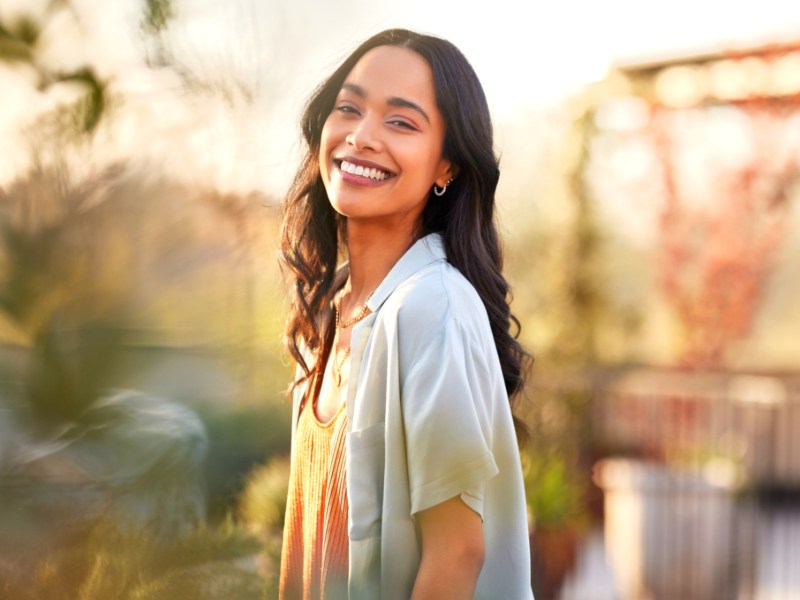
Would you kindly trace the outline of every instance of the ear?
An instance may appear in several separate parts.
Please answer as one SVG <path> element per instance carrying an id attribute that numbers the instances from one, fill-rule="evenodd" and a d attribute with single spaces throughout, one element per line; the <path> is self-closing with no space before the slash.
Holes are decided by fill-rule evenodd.
<path id="1" fill-rule="evenodd" d="M 458 165 L 446 159 L 442 159 L 438 175 L 436 179 L 436 184 L 440 187 L 444 187 L 457 177 L 459 170 Z"/>

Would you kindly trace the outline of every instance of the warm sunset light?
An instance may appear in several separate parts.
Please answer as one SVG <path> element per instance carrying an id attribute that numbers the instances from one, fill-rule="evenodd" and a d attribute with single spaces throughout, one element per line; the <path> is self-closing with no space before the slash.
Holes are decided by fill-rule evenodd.
<path id="1" fill-rule="evenodd" d="M 394 119 L 376 120 L 415 141 L 381 161 L 350 156 L 356 108 L 325 108 L 325 142 L 311 161 L 303 194 L 287 193 L 305 151 L 299 121 L 311 93 L 365 38 L 395 26 L 447 38 L 473 66 L 487 98 L 499 168 L 495 213 L 509 295 L 498 303 L 520 320 L 519 343 L 536 358 L 513 413 L 531 432 L 526 446 L 512 448 L 521 544 L 536 600 L 797 600 L 800 596 L 800 104 L 800 2 L 773 0 L 737 4 L 721 0 L 496 2 L 253 0 L 0 0 L 0 598 L 162 598 L 254 600 L 278 595 L 290 469 L 292 399 L 286 392 L 300 362 L 291 350 L 309 332 L 286 330 L 287 315 L 318 290 L 327 290 L 308 306 L 306 329 L 336 321 L 315 348 L 333 348 L 332 385 L 346 393 L 354 355 L 371 369 L 390 360 L 388 351 L 363 357 L 341 332 L 383 309 L 368 294 L 342 315 L 343 280 L 342 262 L 358 256 L 344 233 L 394 216 L 491 194 L 457 195 L 466 178 L 443 148 L 453 131 L 488 132 L 491 126 L 467 127 L 463 114 L 486 114 L 485 108 L 446 111 L 421 54 L 374 56 L 366 81 L 381 91 L 400 81 L 429 101 L 430 138 Z M 278 259 L 283 211 L 288 206 L 309 219 L 284 230 L 296 249 L 325 229 L 329 268 L 310 260 L 307 281 Z M 380 430 L 353 429 L 340 411 L 339 459 L 360 446 L 408 450 Z M 419 194 L 368 195 L 406 167 L 420 177 Z M 383 507 L 347 507 L 347 473 L 338 472 L 338 508 L 345 517 L 375 516 L 380 531 Z M 455 410 L 424 447 L 442 450 L 466 427 Z M 483 536 L 483 487 L 459 493 Z M 495 363 L 447 373 L 481 380 Z M 510 407 L 506 372 L 496 378 L 506 411 Z M 458 271 L 449 245 L 435 259 Z M 364 471 L 383 482 L 381 456 Z M 403 340 L 422 338 L 431 328 L 402 331 Z M 342 517 L 338 542 L 354 536 Z M 474 107 L 469 91 L 451 99 Z M 378 370 L 370 385 L 390 388 Z M 495 281 L 488 286 L 500 297 L 507 291 Z M 430 294 L 432 306 L 450 296 Z"/>

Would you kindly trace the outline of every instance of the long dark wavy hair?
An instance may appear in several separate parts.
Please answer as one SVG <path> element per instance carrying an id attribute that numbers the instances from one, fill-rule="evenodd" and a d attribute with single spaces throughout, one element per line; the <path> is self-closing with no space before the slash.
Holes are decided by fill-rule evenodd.
<path id="1" fill-rule="evenodd" d="M 517 341 L 519 322 L 510 312 L 510 288 L 502 273 L 502 256 L 495 223 L 495 192 L 499 177 L 498 161 L 493 148 L 493 129 L 485 95 L 474 70 L 458 48 L 446 40 L 401 29 L 392 29 L 381 32 L 362 43 L 314 93 L 308 102 L 301 120 L 302 133 L 307 144 L 307 151 L 285 200 L 280 249 L 282 258 L 291 273 L 294 289 L 285 335 L 287 348 L 300 367 L 295 384 L 323 370 L 330 328 L 320 316 L 325 314 L 340 282 L 335 278 L 345 220 L 332 208 L 320 177 L 319 156 L 322 129 L 346 78 L 358 61 L 372 48 L 387 45 L 409 48 L 424 58 L 432 70 L 437 103 L 445 122 L 444 156 L 457 166 L 457 177 L 447 188 L 445 201 L 428 202 L 422 214 L 422 234 L 437 232 L 443 237 L 447 258 L 473 285 L 486 307 L 508 394 L 512 402 L 522 388 L 529 356 Z"/>

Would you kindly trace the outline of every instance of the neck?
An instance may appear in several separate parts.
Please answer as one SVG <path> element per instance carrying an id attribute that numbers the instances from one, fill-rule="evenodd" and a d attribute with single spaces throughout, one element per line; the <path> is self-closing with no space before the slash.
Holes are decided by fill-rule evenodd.
<path id="1" fill-rule="evenodd" d="M 349 279 L 344 289 L 349 295 L 353 304 L 360 304 L 366 301 L 367 297 L 377 288 L 395 264 L 417 239 L 418 235 L 411 232 L 401 232 L 374 228 L 367 228 L 358 223 L 348 222 L 347 229 L 347 243 L 349 259 Z"/>

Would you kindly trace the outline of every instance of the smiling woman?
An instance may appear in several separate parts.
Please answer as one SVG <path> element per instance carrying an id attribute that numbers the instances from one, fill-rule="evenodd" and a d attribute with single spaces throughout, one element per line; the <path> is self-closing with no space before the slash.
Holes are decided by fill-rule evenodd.
<path id="1" fill-rule="evenodd" d="M 527 355 L 515 339 L 494 219 L 494 195 L 499 175 L 488 108 L 476 74 L 458 49 L 444 40 L 403 30 L 388 30 L 364 42 L 315 93 L 306 109 L 301 126 L 309 149 L 286 199 L 281 254 L 293 277 L 294 297 L 286 328 L 287 345 L 298 366 L 294 385 L 293 450 L 281 569 L 282 598 L 531 598 L 527 525 L 523 485 L 510 399 L 521 389 Z"/>
<path id="2" fill-rule="evenodd" d="M 453 177 L 453 164 L 442 155 L 445 125 L 437 105 L 431 70 L 427 62 L 414 51 L 399 46 L 379 46 L 366 53 L 349 74 L 323 127 L 320 148 L 320 172 L 330 202 L 337 213 L 348 218 L 347 226 L 350 237 L 390 231 L 404 251 L 419 234 L 420 218 L 434 181 L 442 187 Z M 343 161 L 356 168 L 341 169 Z"/>

